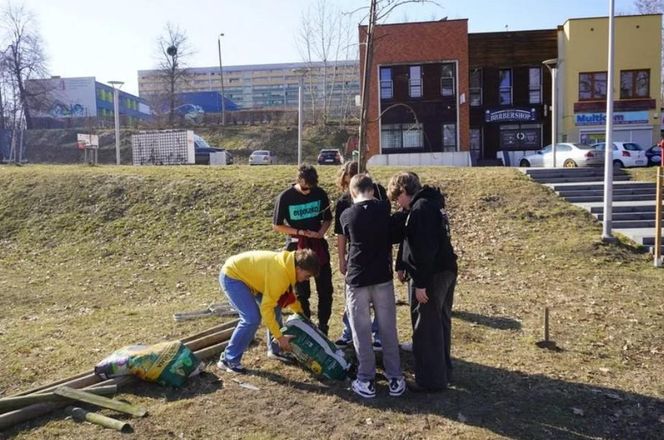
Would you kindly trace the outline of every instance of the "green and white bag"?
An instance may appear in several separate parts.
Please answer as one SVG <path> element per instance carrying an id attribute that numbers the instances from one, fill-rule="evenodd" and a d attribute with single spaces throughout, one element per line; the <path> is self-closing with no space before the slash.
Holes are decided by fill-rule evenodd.
<path id="1" fill-rule="evenodd" d="M 296 314 L 289 317 L 282 331 L 283 335 L 289 335 L 294 336 L 290 342 L 293 349 L 292 353 L 300 364 L 317 375 L 336 380 L 342 380 L 346 378 L 351 364 L 345 359 L 343 351 L 335 346 L 315 325 L 305 317 Z"/>

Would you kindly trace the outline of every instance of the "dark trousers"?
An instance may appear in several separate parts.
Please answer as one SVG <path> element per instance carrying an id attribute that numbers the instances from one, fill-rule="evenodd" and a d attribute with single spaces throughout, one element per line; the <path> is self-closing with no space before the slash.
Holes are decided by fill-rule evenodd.
<path id="1" fill-rule="evenodd" d="M 413 354 L 415 362 L 415 378 L 418 385 L 433 390 L 441 390 L 446 388 L 451 376 L 452 365 L 451 360 L 451 314 L 453 302 L 454 289 L 456 284 L 456 273 L 445 271 L 434 275 L 431 285 L 427 287 L 428 303 L 420 304 L 415 297 L 415 286 L 411 280 L 409 286 L 413 332 Z"/>
<path id="2" fill-rule="evenodd" d="M 321 267 L 319 275 L 314 279 L 318 296 L 318 328 L 327 335 L 329 328 L 329 321 L 332 309 L 333 293 L 332 274 L 331 263 L 329 262 Z M 304 313 L 307 318 L 311 317 L 310 299 L 311 293 L 311 289 L 309 279 L 307 281 L 296 283 L 295 288 L 295 292 L 298 299 L 302 306 Z M 296 243 L 290 243 L 286 249 L 291 251 L 296 249 Z"/>

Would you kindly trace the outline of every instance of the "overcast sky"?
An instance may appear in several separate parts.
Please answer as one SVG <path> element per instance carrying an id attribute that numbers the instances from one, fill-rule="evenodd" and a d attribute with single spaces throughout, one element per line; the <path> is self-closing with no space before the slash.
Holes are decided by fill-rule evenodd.
<path id="1" fill-rule="evenodd" d="M 295 43 L 295 37 L 303 13 L 315 0 L 25 0 L 26 6 L 36 15 L 46 47 L 50 74 L 64 76 L 95 76 L 98 81 L 125 80 L 124 90 L 137 94 L 137 70 L 153 68 L 156 63 L 155 52 L 156 40 L 169 20 L 186 31 L 196 52 L 190 60 L 190 66 L 218 66 L 217 35 L 223 32 L 222 53 L 224 65 L 258 64 L 302 61 Z M 446 16 L 450 19 L 468 18 L 470 32 L 484 32 L 514 30 L 553 28 L 572 17 L 607 16 L 609 0 L 440 0 L 439 5 L 405 5 L 390 15 L 390 21 L 421 21 L 436 20 Z M 343 11 L 351 11 L 369 4 L 369 0 L 327 0 Z M 616 13 L 634 13 L 633 0 L 616 0 Z M 358 22 L 366 12 L 354 14 Z M 3 7 L 8 0 L 0 0 Z"/>

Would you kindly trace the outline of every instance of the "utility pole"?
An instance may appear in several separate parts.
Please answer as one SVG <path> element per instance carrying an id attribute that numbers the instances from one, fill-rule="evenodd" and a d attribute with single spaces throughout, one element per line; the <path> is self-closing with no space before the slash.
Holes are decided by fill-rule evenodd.
<path id="1" fill-rule="evenodd" d="M 225 126 L 225 106 L 224 91 L 223 70 L 221 50 L 221 39 L 224 35 L 224 33 L 220 33 L 218 37 L 218 45 L 219 67 L 220 74 L 221 96 L 221 100 L 222 126 Z"/>
<path id="2" fill-rule="evenodd" d="M 363 78 L 361 92 L 361 106 L 360 123 L 358 139 L 358 171 L 361 172 L 364 168 L 363 163 L 367 161 L 364 159 L 362 151 L 366 148 L 366 133 L 368 121 L 369 91 L 369 85 L 371 77 L 371 72 L 370 70 L 372 65 L 374 32 L 376 21 L 376 7 L 377 0 L 371 0 L 365 48 L 365 54 Z"/>
<path id="3" fill-rule="evenodd" d="M 113 88 L 114 104 L 114 111 L 115 133 L 115 139 L 116 161 L 116 165 L 120 165 L 120 130 L 119 107 L 119 88 L 125 83 L 121 81 L 109 81 Z"/>
<path id="4" fill-rule="evenodd" d="M 614 49 L 614 35 L 615 27 L 614 18 L 615 0 L 609 0 L 609 7 L 608 52 L 607 83 L 606 108 L 605 158 L 604 189 L 603 225 L 602 240 L 606 242 L 614 242 L 617 240 L 612 235 L 612 210 L 613 188 L 613 138 L 612 134 L 613 128 L 613 107 Z"/>

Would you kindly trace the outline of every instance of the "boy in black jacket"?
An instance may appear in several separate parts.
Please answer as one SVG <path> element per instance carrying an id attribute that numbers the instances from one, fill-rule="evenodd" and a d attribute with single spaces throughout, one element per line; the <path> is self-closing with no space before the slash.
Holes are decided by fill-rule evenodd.
<path id="1" fill-rule="evenodd" d="M 448 219 L 444 209 L 444 197 L 437 188 L 421 185 L 418 177 L 413 173 L 399 173 L 392 177 L 388 186 L 388 194 L 391 200 L 396 201 L 408 214 L 404 228 L 404 236 L 399 252 L 398 269 L 403 268 L 410 277 L 409 286 L 413 332 L 413 351 L 415 362 L 415 376 L 416 382 L 411 388 L 415 391 L 440 391 L 446 388 L 451 376 L 452 367 L 450 354 L 451 336 L 451 312 L 457 275 L 457 258 L 451 244 Z"/>

